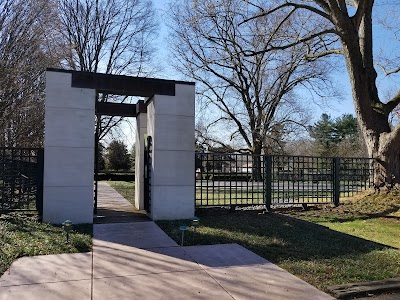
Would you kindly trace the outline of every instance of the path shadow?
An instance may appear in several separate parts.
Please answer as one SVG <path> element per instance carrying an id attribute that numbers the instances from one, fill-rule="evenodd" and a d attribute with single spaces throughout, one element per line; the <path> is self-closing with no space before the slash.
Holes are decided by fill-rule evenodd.
<path id="1" fill-rule="evenodd" d="M 151 221 L 147 216 L 145 211 L 142 211 L 130 209 L 130 210 L 122 208 L 98 208 L 97 213 L 94 218 L 94 224 L 118 223 L 138 222 Z"/>

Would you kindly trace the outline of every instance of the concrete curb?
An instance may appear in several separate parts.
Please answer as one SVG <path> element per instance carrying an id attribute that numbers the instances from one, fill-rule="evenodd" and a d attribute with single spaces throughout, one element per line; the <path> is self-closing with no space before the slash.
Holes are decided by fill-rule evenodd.
<path id="1" fill-rule="evenodd" d="M 400 291 L 400 277 L 396 278 L 369 282 L 362 282 L 349 284 L 339 285 L 328 287 L 328 290 L 338 299 L 347 299 L 355 297 L 366 296 L 369 294 L 376 294 L 380 293 L 396 291 Z"/>

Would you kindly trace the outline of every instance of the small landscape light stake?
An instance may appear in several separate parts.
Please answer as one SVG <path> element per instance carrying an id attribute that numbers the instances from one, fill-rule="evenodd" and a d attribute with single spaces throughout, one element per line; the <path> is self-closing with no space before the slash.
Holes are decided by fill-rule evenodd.
<path id="1" fill-rule="evenodd" d="M 199 223 L 200 219 L 197 217 L 193 217 L 192 220 L 192 225 L 194 229 L 194 233 L 196 233 L 196 229 L 199 225 Z"/>
<path id="2" fill-rule="evenodd" d="M 73 225 L 72 221 L 68 220 L 67 220 L 61 225 L 63 225 L 63 229 L 66 233 L 67 244 L 68 242 L 69 244 L 69 233 L 72 229 L 73 227 Z"/>
<path id="3" fill-rule="evenodd" d="M 185 245 L 184 244 L 184 233 L 188 228 L 188 226 L 180 226 L 179 228 L 181 231 L 181 246 Z"/>

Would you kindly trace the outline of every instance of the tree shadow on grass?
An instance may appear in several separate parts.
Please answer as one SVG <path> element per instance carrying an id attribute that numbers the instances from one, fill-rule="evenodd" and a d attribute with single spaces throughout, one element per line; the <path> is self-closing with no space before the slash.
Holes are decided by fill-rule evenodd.
<path id="1" fill-rule="evenodd" d="M 198 211 L 197 215 L 200 219 L 201 226 L 196 231 L 190 230 L 185 238 L 185 245 L 191 245 L 237 243 L 273 262 L 277 263 L 286 260 L 305 260 L 326 259 L 370 252 L 376 250 L 383 250 L 391 247 L 329 229 L 320 225 L 273 213 L 261 214 L 255 211 L 238 211 L 231 213 L 222 209 L 210 209 Z M 179 243 L 180 237 L 179 225 L 190 225 L 190 221 L 170 221 L 168 222 L 158 222 L 159 226 L 167 232 L 173 239 Z"/>
<path id="2" fill-rule="evenodd" d="M 65 253 L 84 252 L 91 251 L 91 238 L 93 235 L 93 224 L 75 224 L 70 234 L 70 243 L 66 243 L 65 233 L 61 225 L 54 225 L 40 222 L 38 215 L 28 215 L 16 212 L 0 216 L 0 245 L 5 246 L 7 245 L 13 248 L 10 255 L 15 258 L 30 255 L 61 253 Z M 0 261 L 4 257 L 1 256 Z"/>
<path id="3" fill-rule="evenodd" d="M 39 216 L 34 214 L 30 215 L 17 212 L 6 214 L 0 216 L 0 221 L 8 223 L 7 229 L 10 231 L 29 233 L 35 233 L 39 232 L 42 234 L 56 234 L 60 233 L 61 225 L 48 224 L 44 223 L 39 220 Z M 73 232 L 83 234 L 87 234 L 92 236 L 93 228 L 93 224 L 73 224 Z"/>
<path id="4" fill-rule="evenodd" d="M 286 209 L 280 210 L 281 213 L 287 215 L 297 217 L 303 217 L 307 218 L 311 220 L 332 222 L 333 223 L 339 223 L 355 221 L 360 220 L 367 220 L 374 219 L 383 218 L 387 219 L 400 220 L 400 216 L 390 215 L 399 211 L 400 211 L 400 205 L 392 204 L 383 209 L 379 210 L 378 212 L 370 213 L 354 212 L 350 209 L 338 212 L 336 211 L 330 211 L 325 208 L 317 207 L 312 207 L 309 211 L 305 211 L 290 209 Z M 334 210 L 338 208 L 334 208 Z"/>

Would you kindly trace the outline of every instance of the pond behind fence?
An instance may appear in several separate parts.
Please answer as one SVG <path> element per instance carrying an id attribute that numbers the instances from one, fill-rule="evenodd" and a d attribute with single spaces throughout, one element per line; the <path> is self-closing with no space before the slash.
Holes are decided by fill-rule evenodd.
<path id="1" fill-rule="evenodd" d="M 353 196 L 354 194 L 372 187 L 373 181 L 373 159 L 365 158 L 319 157 L 305 156 L 261 155 L 222 153 L 196 153 L 196 207 L 217 206 L 237 206 L 264 205 L 268 208 L 272 206 L 315 204 L 333 204 L 338 205 L 341 197 Z"/>

